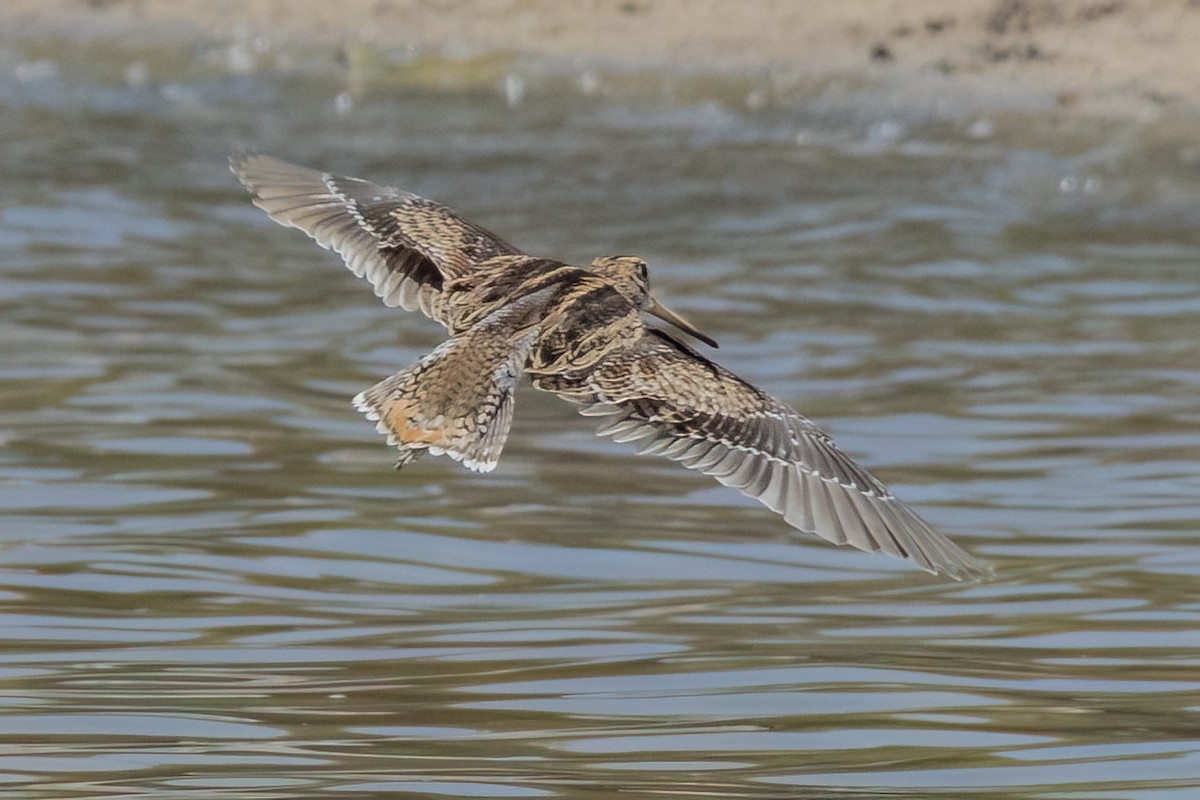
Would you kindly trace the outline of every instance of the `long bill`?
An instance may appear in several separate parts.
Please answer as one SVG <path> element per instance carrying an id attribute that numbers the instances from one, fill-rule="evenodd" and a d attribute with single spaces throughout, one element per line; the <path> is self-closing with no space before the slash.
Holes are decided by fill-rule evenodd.
<path id="1" fill-rule="evenodd" d="M 654 298 L 650 297 L 645 311 L 714 348 L 720 347 L 716 341 L 699 330 L 694 325 L 678 314 L 672 311 Z"/>

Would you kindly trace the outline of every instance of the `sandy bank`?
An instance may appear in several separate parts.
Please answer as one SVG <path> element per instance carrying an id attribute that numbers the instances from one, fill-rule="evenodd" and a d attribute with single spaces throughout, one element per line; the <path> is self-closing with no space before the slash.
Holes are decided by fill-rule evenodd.
<path id="1" fill-rule="evenodd" d="M 1194 114 L 1200 108 L 1200 3 L 1195 0 L 882 0 L 746 0 L 736 3 L 711 0 L 358 0 L 340 3 L 270 0 L 9 0 L 0 6 L 0 19 L 9 35 L 55 27 L 88 36 L 127 37 L 131 42 L 149 28 L 221 40 L 239 36 L 338 47 L 354 42 L 455 56 L 507 53 L 640 66 L 674 65 L 712 70 L 770 68 L 815 79 L 851 76 L 875 87 L 917 86 L 925 94 L 944 92 L 952 96 L 1062 106 L 1108 114 L 1143 114 L 1166 108 Z"/>

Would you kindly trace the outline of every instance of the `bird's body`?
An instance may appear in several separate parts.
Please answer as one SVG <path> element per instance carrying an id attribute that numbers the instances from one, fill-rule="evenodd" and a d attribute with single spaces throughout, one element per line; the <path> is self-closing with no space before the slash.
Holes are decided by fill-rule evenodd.
<path id="1" fill-rule="evenodd" d="M 650 296 L 645 262 L 633 256 L 599 257 L 588 268 L 531 256 L 442 206 L 407 192 L 291 165 L 262 155 L 234 161 L 233 171 L 274 221 L 303 230 L 323 246 L 339 253 L 354 273 L 367 279 L 386 304 L 423 312 L 444 326 L 450 338 L 411 368 L 395 374 L 356 396 L 354 403 L 400 451 L 399 467 L 423 453 L 445 454 L 480 472 L 495 467 L 512 420 L 513 392 L 522 374 L 537 388 L 558 395 L 601 423 L 598 432 L 707 474 L 763 502 L 793 526 L 833 542 L 909 558 L 925 569 L 959 578 L 982 574 L 986 568 L 926 523 L 846 455 L 810 421 L 665 332 L 648 327 L 640 315 L 647 312 L 714 346 L 714 342 Z"/>

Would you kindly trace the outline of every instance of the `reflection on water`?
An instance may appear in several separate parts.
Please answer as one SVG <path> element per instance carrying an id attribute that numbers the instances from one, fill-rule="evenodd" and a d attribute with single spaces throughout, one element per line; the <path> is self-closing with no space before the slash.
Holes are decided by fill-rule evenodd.
<path id="1" fill-rule="evenodd" d="M 0 625 L 0 782 L 25 797 L 610 797 L 617 788 L 636 796 L 931 797 L 1184 798 L 1200 783 L 1197 464 L 1200 315 L 1194 122 L 1110 123 L 1033 115 L 961 120 L 874 119 L 870 107 L 831 108 L 821 97 L 741 105 L 748 79 L 642 86 L 629 76 L 432 86 L 419 79 L 366 91 L 329 78 L 182 72 L 161 80 L 105 61 L 97 76 L 47 68 L 1 78 L 0 335 Z M 774 515 L 703 478 L 591 437 L 589 425 L 551 397 L 522 393 L 514 433 L 497 473 L 479 477 L 437 458 L 394 474 L 388 450 L 347 398 L 435 345 L 440 331 L 423 319 L 383 308 L 330 257 L 253 210 L 223 163 L 240 146 L 402 185 L 454 205 L 535 252 L 584 260 L 614 250 L 647 256 L 662 296 L 722 341 L 721 360 L 818 419 L 927 515 L 1000 570 L 991 584 L 951 585 L 898 563 L 791 537 Z"/>

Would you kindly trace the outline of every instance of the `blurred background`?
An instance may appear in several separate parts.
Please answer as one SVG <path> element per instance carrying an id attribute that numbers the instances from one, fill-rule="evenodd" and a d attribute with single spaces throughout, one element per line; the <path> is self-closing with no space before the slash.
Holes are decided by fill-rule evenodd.
<path id="1" fill-rule="evenodd" d="M 686 2 L 682 0 L 288 3 L 265 0 L 8 0 L 0 13 L 0 792 L 22 798 L 556 797 L 1053 798 L 1184 800 L 1200 786 L 1200 478 L 1200 58 L 1200 7 L 1194 2 Z M 838 549 L 790 532 L 774 514 L 709 480 L 601 439 L 560 400 L 523 390 L 501 467 L 484 477 L 432 458 L 395 473 L 389 448 L 348 399 L 437 345 L 442 331 L 423 317 L 387 309 L 331 255 L 257 211 L 225 166 L 230 154 L 250 150 L 395 185 L 446 203 L 535 254 L 585 262 L 604 253 L 647 257 L 657 294 L 721 342 L 720 361 L 815 419 L 924 515 L 998 570 L 993 582 L 955 585 L 896 560 Z"/>

